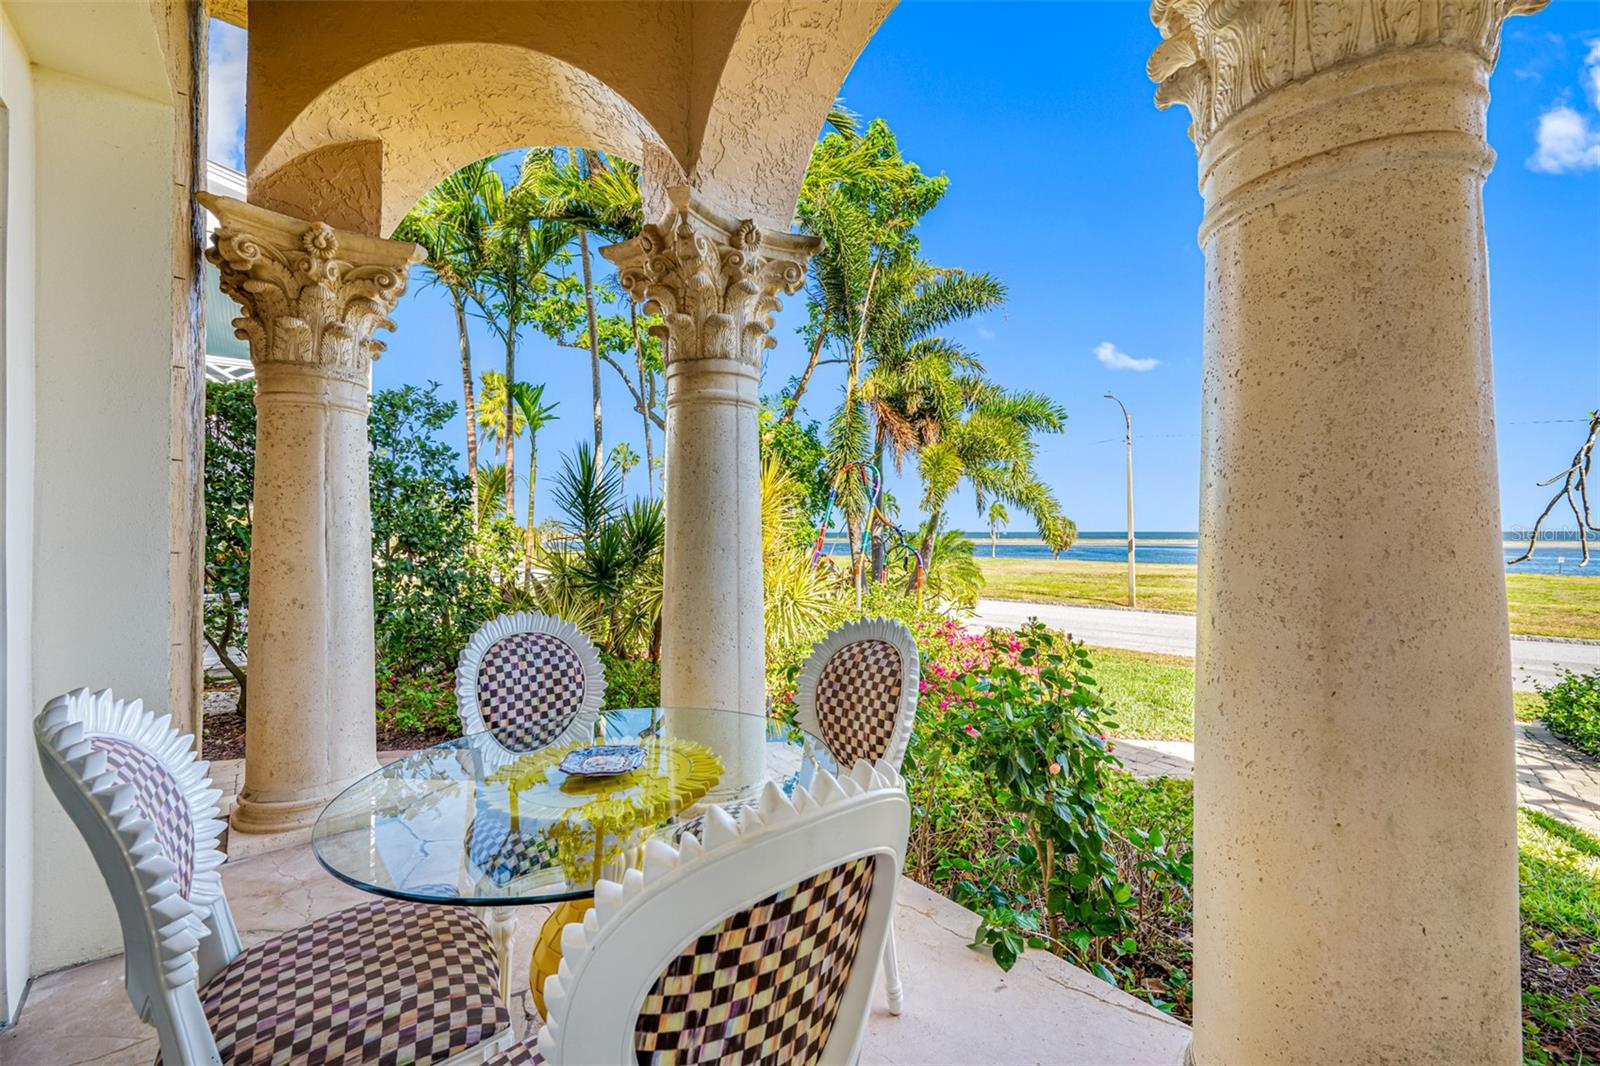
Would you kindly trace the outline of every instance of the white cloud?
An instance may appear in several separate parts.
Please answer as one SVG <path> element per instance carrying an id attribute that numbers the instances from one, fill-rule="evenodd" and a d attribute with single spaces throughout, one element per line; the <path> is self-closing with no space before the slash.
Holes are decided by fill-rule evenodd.
<path id="1" fill-rule="evenodd" d="M 1537 149 L 1527 164 L 1533 170 L 1554 174 L 1600 167 L 1600 127 L 1588 116 L 1564 102 L 1550 108 L 1540 116 L 1536 135 Z M 1580 81 L 1588 101 L 1594 109 L 1600 110 L 1600 39 L 1590 43 Z"/>
<path id="2" fill-rule="evenodd" d="M 1537 150 L 1527 164 L 1534 170 L 1553 174 L 1596 167 L 1600 167 L 1600 130 L 1592 128 L 1587 117 L 1568 106 L 1558 106 L 1540 115 L 1537 134 Z"/>
<path id="3" fill-rule="evenodd" d="M 1106 341 L 1096 345 L 1093 351 L 1096 358 L 1106 368 L 1114 370 L 1130 370 L 1138 372 L 1148 371 L 1159 365 L 1159 360 L 1152 358 L 1135 358 L 1120 350 L 1112 342 Z"/>
<path id="4" fill-rule="evenodd" d="M 1583 81 L 1591 102 L 1596 109 L 1600 109 L 1600 39 L 1591 42 L 1590 49 L 1585 60 L 1585 66 Z"/>
<path id="5" fill-rule="evenodd" d="M 976 332 L 980 338 L 986 341 L 991 341 L 995 339 L 996 335 L 992 329 L 980 325 L 976 327 Z"/>
<path id="6" fill-rule="evenodd" d="M 213 19 L 210 24 L 210 40 L 208 61 L 207 130 L 207 158 L 238 170 L 243 170 L 247 52 L 247 36 L 244 30 Z"/>

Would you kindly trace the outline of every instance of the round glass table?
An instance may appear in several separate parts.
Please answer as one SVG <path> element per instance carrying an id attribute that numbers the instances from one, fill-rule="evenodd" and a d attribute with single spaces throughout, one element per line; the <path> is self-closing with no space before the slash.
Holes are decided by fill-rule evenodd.
<path id="1" fill-rule="evenodd" d="M 581 920 L 600 878 L 616 879 L 639 860 L 645 842 L 654 835 L 670 841 L 697 830 L 707 804 L 717 803 L 731 810 L 756 798 L 769 780 L 787 791 L 809 780 L 818 767 L 838 772 L 825 744 L 801 730 L 753 713 L 675 708 L 638 708 L 603 712 L 597 738 L 520 753 L 506 749 L 488 733 L 473 734 L 404 755 L 350 786 L 325 808 L 313 829 L 315 857 L 333 876 L 367 892 L 409 901 L 483 907 L 500 954 L 502 991 L 508 987 L 508 949 L 515 922 L 512 906 L 558 902 L 535 947 L 531 984 L 537 1004 L 541 997 L 541 977 L 559 962 L 559 932 L 568 920 Z M 564 773 L 560 761 L 576 750 L 601 744 L 643 747 L 643 763 L 635 770 L 606 777 Z"/>

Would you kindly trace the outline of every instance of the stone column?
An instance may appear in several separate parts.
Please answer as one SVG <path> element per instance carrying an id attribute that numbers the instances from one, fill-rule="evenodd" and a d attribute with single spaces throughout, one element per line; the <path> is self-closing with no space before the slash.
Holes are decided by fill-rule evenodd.
<path id="1" fill-rule="evenodd" d="M 1157 0 L 1152 14 L 1166 39 L 1150 61 L 1159 104 L 1190 107 L 1206 213 L 1199 234 L 1206 257 L 1196 732 L 1195 1030 L 1190 1055 L 1195 1063 L 1519 1062 L 1518 910 L 1509 653 L 1493 415 L 1482 184 L 1493 158 L 1484 137 L 1488 82 L 1504 14 L 1537 8 L 1539 0 L 1297 0 L 1252 4 Z"/>
<path id="2" fill-rule="evenodd" d="M 256 377 L 257 422 L 248 649 L 250 692 L 244 784 L 230 821 L 240 833 L 286 831 L 308 827 L 331 796 L 375 767 L 374 638 L 367 420 L 371 362 L 384 346 L 372 336 L 379 327 L 394 328 L 387 316 L 405 289 L 409 265 L 421 258 L 415 245 L 347 233 L 224 197 L 200 196 L 220 222 L 207 257 L 221 272 L 222 289 L 242 306 L 234 327 L 250 346 Z"/>
<path id="3" fill-rule="evenodd" d="M 716 708 L 764 714 L 765 679 L 758 410 L 763 351 L 775 344 L 769 333 L 781 293 L 793 293 L 803 284 L 806 260 L 821 242 L 807 236 L 761 231 L 752 221 L 732 219 L 698 198 L 687 186 L 669 188 L 670 209 L 661 223 L 645 226 L 638 238 L 601 250 L 620 269 L 623 286 L 663 321 L 667 413 L 665 501 L 667 509 L 662 637 L 662 702 L 668 708 Z M 764 733 L 760 718 L 707 731 L 704 720 L 685 715 L 668 721 L 668 730 L 715 747 L 728 767 L 720 793 L 731 793 L 764 780 Z"/>

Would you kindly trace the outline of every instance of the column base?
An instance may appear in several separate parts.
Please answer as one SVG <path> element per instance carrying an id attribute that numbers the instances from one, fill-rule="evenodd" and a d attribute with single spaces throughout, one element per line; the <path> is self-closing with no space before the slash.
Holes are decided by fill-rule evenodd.
<path id="1" fill-rule="evenodd" d="M 317 790 L 315 795 L 288 799 L 267 799 L 257 796 L 246 781 L 228 818 L 231 833 L 255 835 L 292 833 L 310 829 L 329 802 L 351 785 L 377 770 L 379 764 L 375 757 L 370 764 L 357 772 Z"/>
<path id="2" fill-rule="evenodd" d="M 263 834 L 284 833 L 311 828 L 322 810 L 339 790 L 333 790 L 325 796 L 293 801 L 272 801 L 255 799 L 246 792 L 241 794 L 229 818 L 230 830 L 244 834 Z"/>

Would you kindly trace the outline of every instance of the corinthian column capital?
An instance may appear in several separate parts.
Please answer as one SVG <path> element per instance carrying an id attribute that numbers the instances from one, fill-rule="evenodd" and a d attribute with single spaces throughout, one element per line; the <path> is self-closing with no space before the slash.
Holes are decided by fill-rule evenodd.
<path id="1" fill-rule="evenodd" d="M 667 360 L 733 360 L 758 373 L 763 351 L 776 343 L 770 336 L 774 313 L 781 307 L 780 295 L 796 292 L 804 282 L 806 260 L 822 244 L 818 238 L 759 229 L 753 221 L 733 219 L 705 202 L 686 185 L 667 189 L 671 207 L 662 222 L 644 226 L 637 238 L 601 249 L 603 256 L 619 268 L 622 285 L 651 312 L 660 313 L 666 325 L 657 331 L 668 343 Z"/>
<path id="2" fill-rule="evenodd" d="M 200 193 L 199 200 L 220 220 L 206 257 L 221 273 L 221 289 L 241 306 L 242 314 L 233 320 L 236 336 L 248 341 L 254 364 L 285 364 L 319 368 L 329 375 L 365 385 L 371 363 L 386 346 L 372 335 L 378 328 L 395 328 L 389 314 L 407 287 L 409 265 L 424 257 L 417 245 L 335 230 L 323 222 L 309 222 L 227 197 Z"/>
<path id="3" fill-rule="evenodd" d="M 1159 85 L 1155 101 L 1162 110 L 1177 102 L 1189 108 L 1193 119 L 1189 132 L 1198 149 L 1203 148 L 1215 129 L 1262 95 L 1338 65 L 1397 49 L 1441 44 L 1469 52 L 1491 67 L 1497 58 L 1501 25 L 1508 16 L 1541 10 L 1549 0 L 1152 0 L 1151 17 L 1165 39 L 1148 60 L 1148 73 Z"/>

